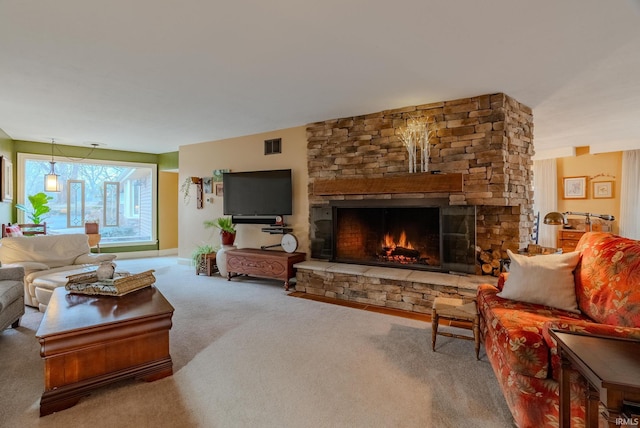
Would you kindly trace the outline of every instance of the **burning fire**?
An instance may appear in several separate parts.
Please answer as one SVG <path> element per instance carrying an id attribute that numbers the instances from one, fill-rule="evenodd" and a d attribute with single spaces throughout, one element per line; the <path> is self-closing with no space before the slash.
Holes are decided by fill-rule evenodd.
<path id="1" fill-rule="evenodd" d="M 383 249 L 388 250 L 392 250 L 396 248 L 396 247 L 400 247 L 408 249 L 414 249 L 410 242 L 408 242 L 405 231 L 402 231 L 398 242 L 396 243 L 391 235 L 387 233 L 384 237 Z"/>
<path id="2" fill-rule="evenodd" d="M 386 261 L 404 264 L 410 264 L 418 262 L 420 258 L 420 254 L 412 245 L 408 240 L 404 231 L 403 230 L 397 243 L 390 234 L 385 234 L 382 245 L 382 252 L 379 256 Z"/>

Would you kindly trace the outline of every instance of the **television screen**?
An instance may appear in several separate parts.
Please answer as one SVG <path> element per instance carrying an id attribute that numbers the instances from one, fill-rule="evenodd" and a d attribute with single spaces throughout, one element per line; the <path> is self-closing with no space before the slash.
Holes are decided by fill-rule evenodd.
<path id="1" fill-rule="evenodd" d="M 286 170 L 278 170 L 223 173 L 223 180 L 224 195 L 223 202 L 223 211 L 225 215 L 244 216 L 292 215 L 292 186 L 291 169 Z"/>

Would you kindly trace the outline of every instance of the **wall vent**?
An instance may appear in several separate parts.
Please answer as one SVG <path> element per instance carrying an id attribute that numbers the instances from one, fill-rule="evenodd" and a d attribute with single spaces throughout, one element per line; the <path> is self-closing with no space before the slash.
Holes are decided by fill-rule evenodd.
<path id="1" fill-rule="evenodd" d="M 265 155 L 276 154 L 280 154 L 281 152 L 281 138 L 278 138 L 274 139 L 264 140 L 264 153 Z"/>

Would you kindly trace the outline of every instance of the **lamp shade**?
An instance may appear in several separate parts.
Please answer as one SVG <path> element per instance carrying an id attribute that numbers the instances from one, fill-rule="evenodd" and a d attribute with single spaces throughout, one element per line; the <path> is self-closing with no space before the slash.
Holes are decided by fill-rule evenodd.
<path id="1" fill-rule="evenodd" d="M 44 178 L 44 187 L 46 192 L 59 192 L 61 191 L 60 184 L 59 175 L 52 172 L 53 173 L 46 174 Z"/>
<path id="2" fill-rule="evenodd" d="M 543 220 L 544 224 L 551 225 L 562 225 L 567 223 L 565 216 L 562 213 L 558 212 L 551 212 L 547 214 L 546 214 Z"/>

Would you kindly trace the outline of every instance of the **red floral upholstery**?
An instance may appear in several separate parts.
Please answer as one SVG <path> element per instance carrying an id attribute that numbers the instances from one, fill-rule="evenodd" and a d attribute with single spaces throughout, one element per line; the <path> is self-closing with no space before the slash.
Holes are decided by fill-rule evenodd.
<path id="1" fill-rule="evenodd" d="M 478 287 L 478 306 L 480 313 L 480 327 L 487 355 L 501 386 L 502 390 L 516 423 L 521 428 L 558 427 L 559 391 L 558 379 L 560 360 L 555 342 L 549 336 L 549 329 L 561 329 L 583 333 L 635 338 L 640 339 L 640 242 L 604 233 L 589 232 L 583 236 L 577 247 L 581 254 L 581 259 L 574 273 L 578 305 L 582 313 L 578 314 L 535 304 L 525 303 L 501 298 L 496 295 L 504 285 L 507 274 L 500 278 L 497 287 L 485 284 Z M 585 408 L 584 394 L 585 386 L 577 373 L 572 373 L 571 404 L 572 427 L 583 427 Z"/>
<path id="2" fill-rule="evenodd" d="M 600 232 L 585 234 L 576 248 L 581 252 L 582 259 L 576 271 L 576 291 L 579 309 L 595 321 L 599 323 L 618 326 L 640 327 L 640 249 L 638 241 L 618 237 L 610 234 Z"/>

